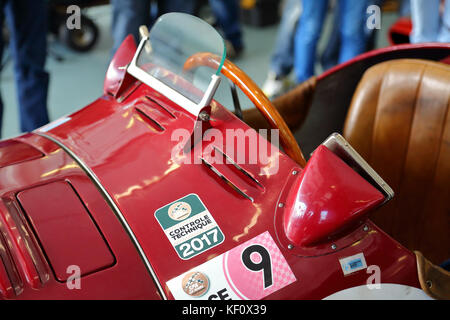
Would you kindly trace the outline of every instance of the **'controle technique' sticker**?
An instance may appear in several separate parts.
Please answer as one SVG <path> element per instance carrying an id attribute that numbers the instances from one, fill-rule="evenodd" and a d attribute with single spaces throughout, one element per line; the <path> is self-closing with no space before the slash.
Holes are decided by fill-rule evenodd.
<path id="1" fill-rule="evenodd" d="M 269 232 L 267 231 L 234 248 L 174 278 L 168 281 L 167 285 L 175 299 L 186 300 L 192 299 L 199 300 L 259 300 L 283 288 L 297 280 L 290 267 Z"/>
<path id="2" fill-rule="evenodd" d="M 191 258 L 223 242 L 225 238 L 224 235 L 208 210 L 196 194 L 190 194 L 155 211 L 155 216 L 173 247 L 181 259 L 186 260 Z"/>

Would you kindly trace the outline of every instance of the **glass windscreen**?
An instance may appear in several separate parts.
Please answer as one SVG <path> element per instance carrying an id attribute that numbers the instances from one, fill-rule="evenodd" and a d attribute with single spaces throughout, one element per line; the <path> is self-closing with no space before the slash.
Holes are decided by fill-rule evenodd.
<path id="1" fill-rule="evenodd" d="M 169 13 L 160 17 L 150 31 L 149 38 L 138 54 L 137 63 L 138 67 L 158 80 L 176 91 L 196 104 L 200 103 L 211 81 L 212 75 L 216 74 L 218 75 L 225 59 L 226 53 L 224 42 L 222 38 L 216 30 L 210 25 L 204 21 L 198 18 L 187 14 L 179 13 Z M 183 68 L 186 61 L 195 55 L 196 54 L 208 52 L 217 56 L 221 63 L 215 69 L 204 66 L 199 66 L 188 71 Z"/>

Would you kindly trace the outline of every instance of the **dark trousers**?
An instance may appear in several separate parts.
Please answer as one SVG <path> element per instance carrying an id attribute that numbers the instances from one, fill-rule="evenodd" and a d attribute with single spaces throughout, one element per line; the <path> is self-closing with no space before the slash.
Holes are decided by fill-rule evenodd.
<path id="1" fill-rule="evenodd" d="M 240 14 L 239 3 L 237 0 L 209 0 L 210 5 L 213 12 L 217 19 L 218 24 L 224 33 L 226 39 L 230 41 L 237 50 L 243 47 L 242 37 L 242 33 L 239 14 Z"/>
<path id="2" fill-rule="evenodd" d="M 23 132 L 31 131 L 48 123 L 47 100 L 49 77 L 48 73 L 44 69 L 46 57 L 47 43 L 46 44 L 47 26 L 47 6 L 45 0 L 0 0 L 0 26 L 3 26 L 4 18 L 6 18 L 7 25 L 10 36 L 10 51 L 14 61 L 14 70 L 20 113 L 20 127 Z M 1 128 L 3 109 L 3 104 L 0 96 L 0 130 Z M 3 55 L 4 42 L 3 37 L 0 37 L 0 56 Z"/>
<path id="3" fill-rule="evenodd" d="M 112 14 L 112 22 L 113 50 L 114 54 L 124 39 L 131 33 L 134 37 L 136 42 L 139 43 L 140 39 L 139 34 L 139 27 L 142 25 L 146 25 L 151 29 L 155 19 L 151 14 L 151 0 L 111 0 Z M 195 2 L 194 0 L 159 0 L 156 1 L 158 8 L 157 16 L 171 12 L 181 12 L 191 14 L 194 12 Z"/>

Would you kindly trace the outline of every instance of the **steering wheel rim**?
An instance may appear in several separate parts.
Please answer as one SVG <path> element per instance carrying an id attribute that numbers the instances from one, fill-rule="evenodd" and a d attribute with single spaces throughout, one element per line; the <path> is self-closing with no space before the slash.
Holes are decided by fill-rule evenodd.
<path id="1" fill-rule="evenodd" d="M 251 78 L 243 71 L 233 63 L 226 59 L 221 69 L 221 73 L 230 80 L 243 91 L 245 95 L 249 98 L 264 117 L 273 129 L 278 129 L 280 133 L 280 141 L 286 154 L 303 168 L 305 167 L 306 161 L 300 148 L 292 132 L 273 104 Z M 200 66 L 206 66 L 217 70 L 220 66 L 221 60 L 218 56 L 208 52 L 202 52 L 193 55 L 187 59 L 183 67 L 186 72 Z"/>

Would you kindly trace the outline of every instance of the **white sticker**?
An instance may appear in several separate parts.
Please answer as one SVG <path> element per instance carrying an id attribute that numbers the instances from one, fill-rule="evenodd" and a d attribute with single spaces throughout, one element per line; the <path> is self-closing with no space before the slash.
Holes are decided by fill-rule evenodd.
<path id="1" fill-rule="evenodd" d="M 347 275 L 353 273 L 357 271 L 366 269 L 367 265 L 363 253 L 360 253 L 355 255 L 341 259 L 339 261 L 344 275 Z"/>

